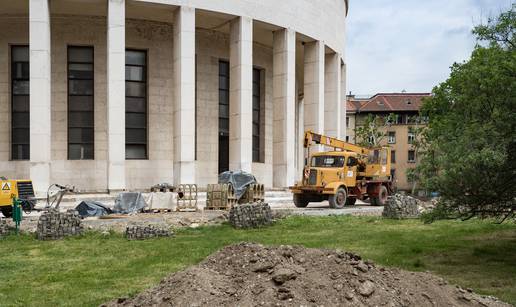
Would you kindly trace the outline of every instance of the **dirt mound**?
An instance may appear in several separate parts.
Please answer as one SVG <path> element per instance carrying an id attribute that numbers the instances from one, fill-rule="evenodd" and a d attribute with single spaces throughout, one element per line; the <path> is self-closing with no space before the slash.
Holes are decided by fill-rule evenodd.
<path id="1" fill-rule="evenodd" d="M 269 306 L 334 306 L 338 305 L 357 306 L 510 306 L 491 297 L 484 297 L 448 284 L 442 279 L 427 273 L 416 273 L 395 269 L 387 269 L 362 260 L 360 256 L 347 252 L 286 246 L 274 247 L 266 247 L 256 244 L 243 243 L 227 247 L 212 255 L 198 265 L 172 275 L 166 278 L 156 287 L 148 290 L 131 299 L 120 299 L 110 302 L 106 306 Z"/>

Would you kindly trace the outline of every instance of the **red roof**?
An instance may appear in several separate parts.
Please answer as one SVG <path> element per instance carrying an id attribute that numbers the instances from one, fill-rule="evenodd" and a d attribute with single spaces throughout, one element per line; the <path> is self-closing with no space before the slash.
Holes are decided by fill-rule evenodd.
<path id="1" fill-rule="evenodd" d="M 360 106 L 359 111 L 362 112 L 381 112 L 404 111 L 418 111 L 421 107 L 423 98 L 431 96 L 431 93 L 378 93 L 372 97 L 367 101 Z"/>

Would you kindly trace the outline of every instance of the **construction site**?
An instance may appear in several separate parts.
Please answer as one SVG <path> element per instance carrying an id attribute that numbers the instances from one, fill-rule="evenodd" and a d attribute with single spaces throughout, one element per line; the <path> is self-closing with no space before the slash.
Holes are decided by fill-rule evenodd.
<path id="1" fill-rule="evenodd" d="M 337 0 L 312 1 L 304 0 L 19 0 L 0 2 L 0 232 L 0 306 L 472 306 L 503 307 L 516 305 L 516 224 L 514 143 L 514 66 L 516 3 L 497 19 L 489 18 L 471 31 L 471 13 L 496 8 L 495 1 L 434 1 L 417 3 Z M 414 37 L 406 34 L 420 26 L 425 29 Z"/>

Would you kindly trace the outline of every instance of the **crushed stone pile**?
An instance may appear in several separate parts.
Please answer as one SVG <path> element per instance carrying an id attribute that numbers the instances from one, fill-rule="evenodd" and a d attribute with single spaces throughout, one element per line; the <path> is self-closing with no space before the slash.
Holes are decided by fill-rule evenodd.
<path id="1" fill-rule="evenodd" d="M 416 218 L 420 216 L 419 207 L 418 205 L 419 201 L 415 198 L 410 196 L 399 194 L 395 194 L 390 196 L 389 196 L 383 210 L 382 216 L 389 218 L 397 219 L 412 218 Z"/>
<path id="2" fill-rule="evenodd" d="M 0 218 L 0 237 L 5 236 L 9 234 L 9 228 L 7 222 L 7 220 L 3 218 Z"/>
<path id="3" fill-rule="evenodd" d="M 39 217 L 36 232 L 38 240 L 56 240 L 61 239 L 67 236 L 73 236 L 82 234 L 84 229 L 80 215 L 75 209 L 70 209 L 65 212 L 61 212 L 57 209 L 53 208 L 45 212 Z"/>
<path id="4" fill-rule="evenodd" d="M 159 285 L 142 293 L 131 299 L 121 298 L 110 302 L 102 306 L 345 306 L 510 306 L 494 298 L 481 296 L 455 286 L 450 285 L 442 279 L 427 273 L 418 273 L 380 267 L 370 262 L 362 260 L 360 256 L 349 252 L 288 246 L 270 247 L 248 243 L 242 243 L 227 247 L 212 255 L 199 264 L 165 278 Z"/>

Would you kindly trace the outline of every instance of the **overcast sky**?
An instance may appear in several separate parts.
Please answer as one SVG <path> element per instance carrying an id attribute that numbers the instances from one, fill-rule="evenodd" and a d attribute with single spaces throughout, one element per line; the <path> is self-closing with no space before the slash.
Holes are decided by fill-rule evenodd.
<path id="1" fill-rule="evenodd" d="M 347 72 L 347 91 L 359 95 L 367 95 L 379 92 L 399 92 L 403 90 L 415 92 L 430 92 L 435 85 L 447 79 L 451 63 L 467 60 L 476 42 L 471 32 L 472 27 L 490 16 L 496 16 L 503 10 L 507 10 L 515 0 L 358 0 L 350 0 L 350 7 L 347 22 L 347 48 L 346 52 Z"/>

